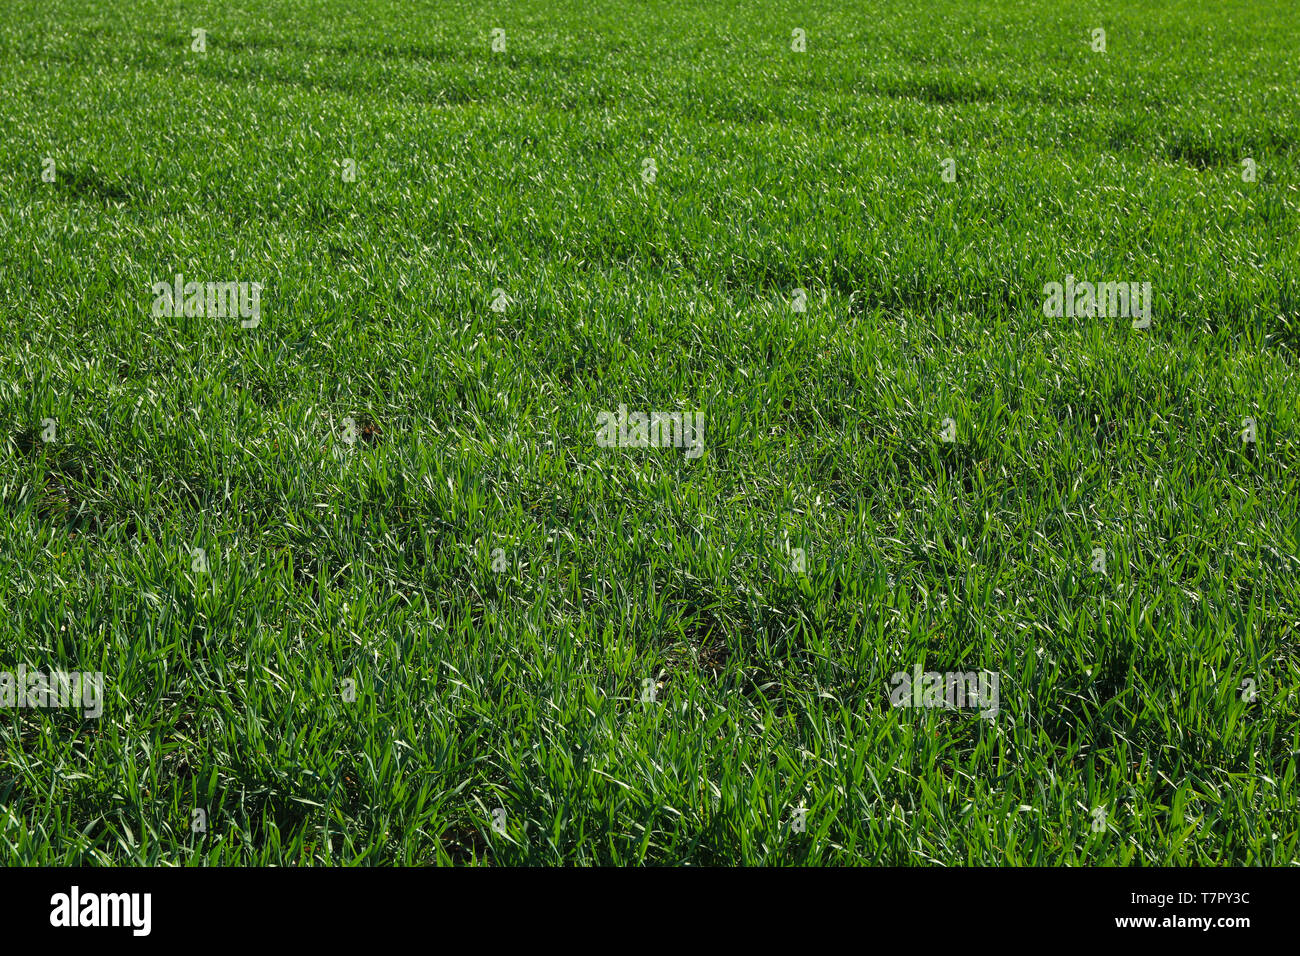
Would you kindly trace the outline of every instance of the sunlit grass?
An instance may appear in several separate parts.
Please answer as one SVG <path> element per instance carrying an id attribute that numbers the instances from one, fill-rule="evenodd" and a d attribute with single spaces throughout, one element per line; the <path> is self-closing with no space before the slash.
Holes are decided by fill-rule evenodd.
<path id="1" fill-rule="evenodd" d="M 1297 846 L 1300 389 L 1297 284 L 1300 22 L 1287 2 L 1113 2 L 1102 20 L 1052 3 L 720 4 L 274 0 L 235 15 L 220 4 L 14 0 L 0 25 L 0 503 L 0 667 L 103 671 L 108 697 L 97 721 L 70 710 L 0 710 L 0 861 L 16 863 L 1294 864 Z M 597 414 L 618 408 L 703 412 L 705 454 L 598 447 Z M 890 707 L 892 673 L 991 669 L 1000 675 L 999 714 Z M 263 283 L 260 323 L 151 315 L 152 285 L 179 273 L 196 281 Z M 1043 286 L 1066 278 L 1152 283 L 1154 320 L 1044 317 Z"/>

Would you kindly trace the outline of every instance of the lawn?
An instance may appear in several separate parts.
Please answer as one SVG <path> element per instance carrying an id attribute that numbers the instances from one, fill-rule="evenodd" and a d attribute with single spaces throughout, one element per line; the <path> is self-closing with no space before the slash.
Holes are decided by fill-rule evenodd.
<path id="1" fill-rule="evenodd" d="M 759 2 L 275 0 L 249 5 L 121 0 L 8 0 L 0 40 L 0 672 L 101 674 L 100 711 L 0 695 L 0 864 L 770 864 L 1295 865 L 1300 844 L 1300 168 L 1300 16 L 1287 0 Z"/>

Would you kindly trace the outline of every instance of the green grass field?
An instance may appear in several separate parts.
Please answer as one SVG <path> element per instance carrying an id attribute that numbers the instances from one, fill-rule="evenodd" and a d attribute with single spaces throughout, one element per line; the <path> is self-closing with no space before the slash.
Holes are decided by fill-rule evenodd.
<path id="1" fill-rule="evenodd" d="M 1286 0 L 797 3 L 272 0 L 236 14 L 216 2 L 10 0 L 0 23 L 0 670 L 102 672 L 104 710 L 0 706 L 0 861 L 13 864 L 1295 864 L 1300 837 L 1296 768 L 1300 742 L 1300 16 Z M 602 446 L 596 422 L 618 408 L 702 415 L 702 450 Z M 892 705 L 894 673 L 995 673 L 997 710 Z M 1151 283 L 1150 318 L 1045 314 L 1045 287 L 1069 281 Z M 188 282 L 260 284 L 260 311 L 251 322 L 153 308 L 178 273 Z"/>

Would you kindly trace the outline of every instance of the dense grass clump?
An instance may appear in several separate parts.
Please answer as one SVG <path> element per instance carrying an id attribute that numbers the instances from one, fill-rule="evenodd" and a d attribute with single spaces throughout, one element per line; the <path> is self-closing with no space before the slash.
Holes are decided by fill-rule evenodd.
<path id="1" fill-rule="evenodd" d="M 270 0 L 245 9 L 170 0 L 9 0 L 0 34 L 0 670 L 103 672 L 104 713 L 0 706 L 0 860 L 11 863 L 1294 864 L 1300 836 L 1295 764 L 1300 747 L 1300 171 L 1300 18 L 1286 0 L 801 3 Z M 895 673 L 985 671 L 999 676 L 997 711 L 891 705 Z M 702 415 L 702 449 L 602 447 L 597 416 L 617 409 Z M 1072 281 L 1151 283 L 1151 317 L 1045 315 L 1044 287 Z M 260 285 L 257 319 L 159 313 L 154 287 L 184 281 Z"/>

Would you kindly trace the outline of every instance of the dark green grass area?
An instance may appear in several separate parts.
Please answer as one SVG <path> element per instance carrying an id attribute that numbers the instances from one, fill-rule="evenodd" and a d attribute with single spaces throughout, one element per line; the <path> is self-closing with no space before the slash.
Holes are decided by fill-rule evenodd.
<path id="1" fill-rule="evenodd" d="M 104 714 L 0 707 L 0 861 L 11 863 L 1295 864 L 1300 833 L 1300 498 L 1300 17 L 1290 1 L 782 3 L 271 0 L 234 14 L 222 3 L 9 0 L 0 31 L 0 669 L 103 671 Z M 597 446 L 596 415 L 617 409 L 703 412 L 704 454 Z M 891 675 L 915 669 L 998 673 L 999 713 L 890 706 Z M 262 283 L 260 323 L 152 315 L 153 283 L 191 280 Z M 1152 283 L 1152 320 L 1045 317 L 1043 288 L 1066 279 Z"/>

